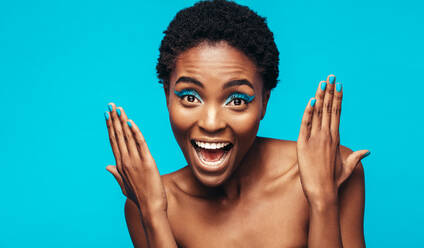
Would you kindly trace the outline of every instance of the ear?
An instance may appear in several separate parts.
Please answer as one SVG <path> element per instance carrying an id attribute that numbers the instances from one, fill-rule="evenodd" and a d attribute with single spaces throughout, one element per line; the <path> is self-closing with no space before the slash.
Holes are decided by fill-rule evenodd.
<path id="1" fill-rule="evenodd" d="M 268 102 L 270 95 L 270 90 L 265 90 L 263 94 L 263 98 L 262 102 L 263 106 L 262 105 L 262 110 L 261 121 L 264 117 L 266 112 Z"/>
<path id="2" fill-rule="evenodd" d="M 167 84 L 163 84 L 164 92 L 165 94 L 167 107 L 170 105 L 168 105 L 169 103 L 169 85 Z"/>

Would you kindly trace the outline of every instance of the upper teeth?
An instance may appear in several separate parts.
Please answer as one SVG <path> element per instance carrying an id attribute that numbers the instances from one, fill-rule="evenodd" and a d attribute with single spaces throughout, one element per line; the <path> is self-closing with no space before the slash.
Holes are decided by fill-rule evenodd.
<path id="1" fill-rule="evenodd" d="M 202 148 L 207 149 L 220 149 L 228 145 L 229 144 L 230 144 L 229 142 L 219 143 L 213 143 L 205 142 L 195 141 L 196 145 Z"/>

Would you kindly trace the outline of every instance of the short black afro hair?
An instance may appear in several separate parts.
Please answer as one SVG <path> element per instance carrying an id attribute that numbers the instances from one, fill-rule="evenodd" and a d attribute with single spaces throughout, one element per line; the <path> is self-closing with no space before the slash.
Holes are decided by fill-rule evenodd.
<path id="1" fill-rule="evenodd" d="M 274 89 L 278 81 L 278 74 L 279 52 L 275 43 L 273 34 L 269 29 L 266 23 L 266 19 L 260 16 L 246 6 L 242 6 L 234 2 L 223 0 L 215 0 L 211 1 L 200 1 L 191 7 L 183 9 L 179 11 L 169 25 L 166 31 L 159 50 L 160 52 L 156 68 L 159 82 L 165 86 L 169 86 L 169 80 L 170 74 L 175 65 L 176 57 L 181 53 L 191 48 L 195 47 L 202 42 L 209 42 L 216 43 L 220 41 L 225 41 L 232 46 L 240 50 L 255 63 L 261 73 L 264 84 L 264 89 L 269 90 Z"/>

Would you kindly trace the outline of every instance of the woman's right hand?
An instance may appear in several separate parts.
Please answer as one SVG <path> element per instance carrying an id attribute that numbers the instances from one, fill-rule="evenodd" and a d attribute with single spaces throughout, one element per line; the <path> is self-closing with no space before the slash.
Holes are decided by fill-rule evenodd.
<path id="1" fill-rule="evenodd" d="M 130 199 L 136 204 L 143 214 L 160 211 L 167 212 L 167 200 L 166 195 L 157 166 L 138 127 L 133 121 L 128 119 L 122 107 L 117 107 L 112 102 L 108 105 L 110 111 L 105 113 L 110 142 L 117 166 L 109 165 L 106 168 L 115 178 L 119 184 L 124 195 Z"/>

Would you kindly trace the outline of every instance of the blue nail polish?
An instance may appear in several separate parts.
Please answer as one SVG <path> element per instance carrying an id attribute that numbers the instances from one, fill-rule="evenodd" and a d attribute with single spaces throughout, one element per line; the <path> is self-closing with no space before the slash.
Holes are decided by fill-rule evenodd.
<path id="1" fill-rule="evenodd" d="M 110 104 L 108 104 L 108 109 L 111 111 L 113 111 L 113 106 Z"/>
<path id="2" fill-rule="evenodd" d="M 121 117 L 121 110 L 118 108 L 117 107 L 116 111 L 119 117 L 120 115 Z"/>
<path id="3" fill-rule="evenodd" d="M 131 128 L 132 128 L 132 123 L 129 121 L 127 121 L 128 126 Z"/>
<path id="4" fill-rule="evenodd" d="M 363 155 L 362 158 L 364 158 L 368 156 L 369 154 L 370 156 L 370 151 L 369 151 Z"/>
<path id="5" fill-rule="evenodd" d="M 337 92 L 341 92 L 342 88 L 342 84 L 340 83 L 336 83 L 336 90 Z"/>
<path id="6" fill-rule="evenodd" d="M 310 102 L 311 107 L 313 107 L 315 105 L 316 99 L 312 99 Z"/>
<path id="7" fill-rule="evenodd" d="M 334 84 L 335 78 L 334 76 L 330 76 L 329 78 L 329 82 L 330 84 Z"/>
<path id="8" fill-rule="evenodd" d="M 105 112 L 104 115 L 106 120 L 109 120 L 109 116 L 110 117 L 108 112 Z"/>
<path id="9" fill-rule="evenodd" d="M 326 88 L 327 83 L 326 82 L 322 82 L 321 85 L 321 89 L 323 92 Z"/>

